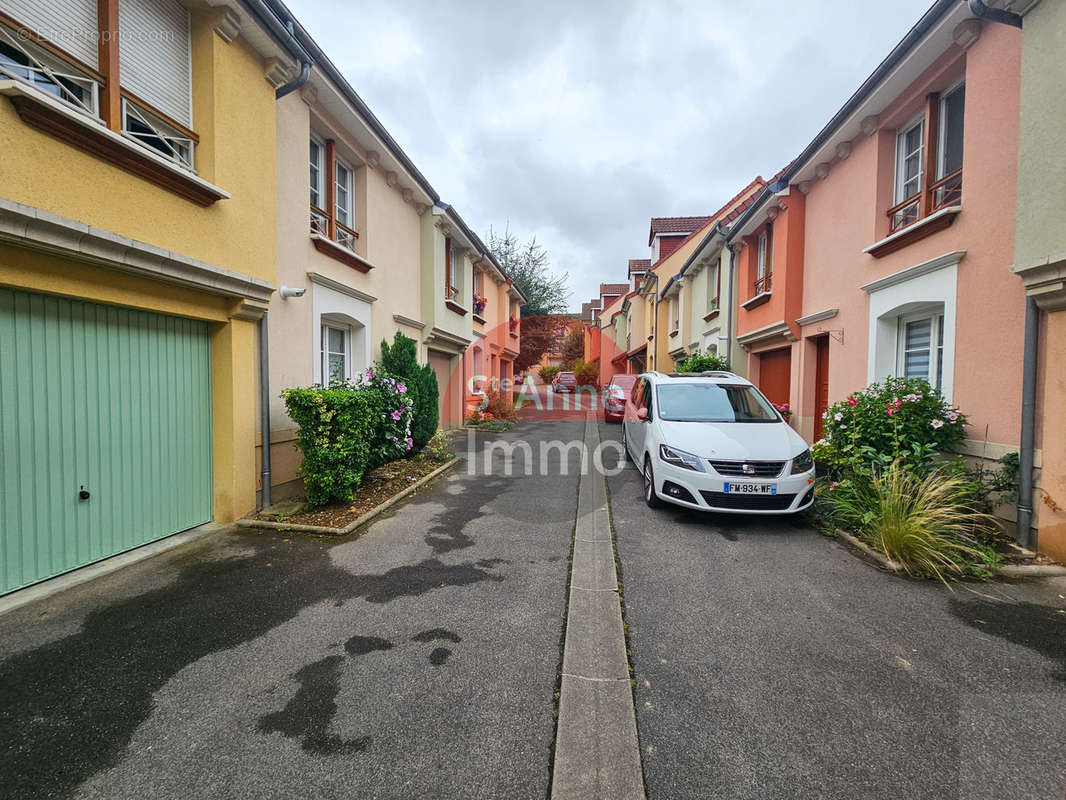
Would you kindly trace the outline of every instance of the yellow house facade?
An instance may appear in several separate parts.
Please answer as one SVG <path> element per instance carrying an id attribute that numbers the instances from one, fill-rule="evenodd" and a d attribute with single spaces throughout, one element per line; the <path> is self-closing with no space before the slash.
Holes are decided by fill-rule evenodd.
<path id="1" fill-rule="evenodd" d="M 0 4 L 0 306 L 0 364 L 3 464 L 0 468 L 0 592 L 8 591 L 208 521 L 228 522 L 256 507 L 254 474 L 256 326 L 275 287 L 275 94 L 298 70 L 298 55 L 248 5 L 162 0 L 63 0 L 47 4 L 6 0 Z"/>

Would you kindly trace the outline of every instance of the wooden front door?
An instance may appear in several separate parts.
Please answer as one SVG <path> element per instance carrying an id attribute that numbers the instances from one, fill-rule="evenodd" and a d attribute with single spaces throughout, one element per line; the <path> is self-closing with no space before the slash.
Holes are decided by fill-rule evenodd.
<path id="1" fill-rule="evenodd" d="M 824 425 L 823 414 L 829 406 L 829 336 L 821 336 L 816 341 L 815 395 L 814 441 L 822 438 L 824 434 Z"/>
<path id="2" fill-rule="evenodd" d="M 784 348 L 759 354 L 759 388 L 770 401 L 776 404 L 784 404 L 789 402 L 790 392 L 791 348 Z"/>

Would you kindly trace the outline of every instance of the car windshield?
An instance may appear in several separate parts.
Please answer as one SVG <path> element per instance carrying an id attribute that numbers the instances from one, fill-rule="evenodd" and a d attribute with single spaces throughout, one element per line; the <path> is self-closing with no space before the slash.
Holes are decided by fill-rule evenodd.
<path id="1" fill-rule="evenodd" d="M 780 421 L 780 417 L 760 393 L 751 386 L 718 384 L 710 382 L 664 384 L 657 387 L 658 415 L 663 420 L 726 423 L 772 423 Z"/>

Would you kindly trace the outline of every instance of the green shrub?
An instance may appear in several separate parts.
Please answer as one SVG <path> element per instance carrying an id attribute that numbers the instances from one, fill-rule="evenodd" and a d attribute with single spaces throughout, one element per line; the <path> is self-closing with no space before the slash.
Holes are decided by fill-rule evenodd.
<path id="1" fill-rule="evenodd" d="M 908 573 L 917 577 L 933 577 L 943 581 L 948 577 L 989 577 L 999 561 L 995 551 L 979 542 L 987 532 L 995 528 L 995 520 L 973 506 L 971 492 L 962 477 L 936 469 L 922 476 L 897 460 L 884 469 L 854 470 L 843 480 L 822 485 L 819 495 L 824 517 L 831 525 L 850 531 L 903 566 Z"/>
<path id="2" fill-rule="evenodd" d="M 543 381 L 550 384 L 562 369 L 558 366 L 552 365 L 547 365 L 539 368 L 539 373 Z"/>
<path id="3" fill-rule="evenodd" d="M 720 355 L 696 351 L 675 364 L 676 371 L 694 373 L 720 370 L 729 371 L 728 359 Z"/>
<path id="4" fill-rule="evenodd" d="M 380 366 L 383 371 L 403 380 L 412 401 L 413 413 L 411 432 L 415 450 L 421 450 L 430 440 L 436 431 L 439 423 L 439 389 L 435 373 L 429 365 L 419 365 L 417 359 L 417 345 L 413 340 L 396 331 L 392 346 L 382 340 Z"/>
<path id="5" fill-rule="evenodd" d="M 876 464 L 883 468 L 899 459 L 905 467 L 925 472 L 932 464 L 936 455 L 953 450 L 963 439 L 966 417 L 948 403 L 923 379 L 888 378 L 883 382 L 875 383 L 828 408 L 824 414 L 824 436 L 812 449 L 815 459 L 835 470 L 845 470 L 855 465 Z"/>
<path id="6" fill-rule="evenodd" d="M 593 362 L 587 362 L 579 359 L 573 363 L 572 371 L 575 373 L 575 377 L 579 386 L 598 386 L 599 374 L 597 365 Z"/>
<path id="7" fill-rule="evenodd" d="M 420 457 L 433 462 L 442 463 L 450 460 L 454 457 L 455 453 L 452 441 L 448 434 L 442 430 L 438 430 L 430 439 L 421 453 Z"/>
<path id="8" fill-rule="evenodd" d="M 316 508 L 332 503 L 350 501 L 369 467 L 371 443 L 369 432 L 373 429 L 376 410 L 375 398 L 346 384 L 337 386 L 287 389 L 282 394 L 288 413 L 298 427 L 297 446 L 304 457 L 298 472 L 304 482 L 308 507 Z"/>

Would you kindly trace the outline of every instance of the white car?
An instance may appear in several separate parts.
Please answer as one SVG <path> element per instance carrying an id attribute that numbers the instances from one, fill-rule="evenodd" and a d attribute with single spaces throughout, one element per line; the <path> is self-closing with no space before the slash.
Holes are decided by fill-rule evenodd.
<path id="1" fill-rule="evenodd" d="M 622 431 L 625 453 L 642 472 L 645 499 L 649 507 L 661 507 L 666 502 L 699 510 L 734 513 L 791 514 L 811 506 L 814 496 L 814 463 L 807 443 L 785 421 L 780 414 L 753 384 L 733 373 L 716 371 L 696 374 L 650 372 L 640 375 L 628 400 Z"/>

